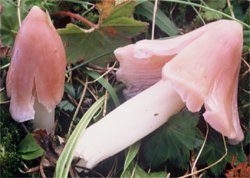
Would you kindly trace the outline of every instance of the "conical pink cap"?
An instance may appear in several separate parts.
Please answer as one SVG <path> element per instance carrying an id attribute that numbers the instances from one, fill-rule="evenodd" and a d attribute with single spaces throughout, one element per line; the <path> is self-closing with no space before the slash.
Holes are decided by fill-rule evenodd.
<path id="1" fill-rule="evenodd" d="M 38 7 L 34 6 L 30 11 L 21 26 L 16 38 L 10 67 L 7 76 L 7 94 L 11 97 L 10 110 L 12 117 L 19 122 L 23 122 L 34 118 L 34 111 L 33 107 L 34 101 L 34 97 L 37 97 L 38 102 L 42 104 L 49 111 L 53 110 L 60 101 L 62 97 L 64 89 L 64 83 L 66 64 L 66 58 L 63 44 L 56 30 L 52 24 L 48 16 Z"/>

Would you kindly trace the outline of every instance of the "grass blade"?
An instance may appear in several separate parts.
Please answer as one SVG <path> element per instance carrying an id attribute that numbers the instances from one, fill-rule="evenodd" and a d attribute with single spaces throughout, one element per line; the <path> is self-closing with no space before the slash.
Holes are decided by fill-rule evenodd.
<path id="1" fill-rule="evenodd" d="M 158 8 L 156 15 L 156 24 L 162 31 L 171 36 L 176 35 L 179 33 L 177 28 L 173 22 L 159 9 Z M 137 7 L 136 5 L 136 9 L 135 13 L 146 17 L 147 19 L 152 20 L 153 14 L 154 5 L 153 3 L 149 1 L 147 1 L 140 3 Z"/>
<path id="2" fill-rule="evenodd" d="M 110 96 L 112 99 L 116 107 L 120 105 L 120 101 L 115 91 L 115 90 L 109 82 L 100 75 L 97 73 L 93 71 L 90 71 L 86 70 L 85 73 L 91 77 L 96 80 L 107 90 L 110 95 Z"/>
<path id="3" fill-rule="evenodd" d="M 104 102 L 104 96 L 103 96 L 92 105 L 89 109 L 83 116 L 73 132 L 70 137 L 66 145 L 57 162 L 55 174 L 55 177 L 66 178 L 68 177 L 68 173 L 70 168 L 71 163 L 73 159 L 73 155 L 74 149 L 79 138 L 86 128 L 89 123 L 93 117 L 98 111 L 102 106 Z"/>
<path id="4" fill-rule="evenodd" d="M 139 143 L 141 142 L 138 142 L 129 147 L 126 157 L 124 165 L 123 171 L 121 175 L 121 177 L 124 177 L 124 173 L 128 170 L 127 169 L 137 154 L 139 150 L 141 144 Z"/>
<path id="5" fill-rule="evenodd" d="M 211 11 L 215 13 L 219 14 L 229 19 L 234 20 L 241 24 L 247 28 L 250 29 L 250 25 L 247 24 L 238 19 L 235 18 L 227 14 L 212 8 L 210 8 L 210 7 L 195 3 L 182 0 L 161 0 L 167 2 L 171 2 L 183 4 L 192 6 L 202 8 L 206 10 Z"/>

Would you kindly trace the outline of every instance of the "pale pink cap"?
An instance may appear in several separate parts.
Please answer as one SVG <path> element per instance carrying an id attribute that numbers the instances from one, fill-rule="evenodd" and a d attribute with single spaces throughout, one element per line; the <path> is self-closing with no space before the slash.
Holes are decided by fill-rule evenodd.
<path id="1" fill-rule="evenodd" d="M 66 65 L 66 57 L 63 44 L 56 30 L 52 24 L 48 16 L 38 7 L 34 6 L 30 11 L 23 22 L 19 30 L 16 38 L 10 67 L 7 76 L 7 93 L 10 98 L 11 96 L 10 108 L 10 112 L 13 118 L 18 122 L 23 122 L 34 118 L 34 114 L 35 112 L 33 106 L 35 97 L 37 97 L 38 102 L 42 104 L 48 111 L 52 111 L 60 101 L 63 95 L 64 89 L 64 84 Z"/>
<path id="2" fill-rule="evenodd" d="M 127 87 L 124 91 L 125 97 L 129 98 L 149 87 L 161 79 L 161 72 L 164 65 L 170 60 L 174 57 L 187 46 L 207 31 L 217 25 L 217 21 L 209 24 L 183 35 L 169 39 L 155 40 L 142 40 L 137 42 L 137 43 L 118 48 L 114 52 L 116 57 L 120 64 L 120 67 L 116 74 L 118 80 L 126 84 Z"/>
<path id="3" fill-rule="evenodd" d="M 241 141 L 244 137 L 239 120 L 237 101 L 238 78 L 241 60 L 241 56 L 243 40 L 242 26 L 235 21 L 223 20 L 217 22 L 216 26 L 205 33 L 195 40 L 181 51 L 175 58 L 165 65 L 162 72 L 164 80 L 169 80 L 187 106 L 190 111 L 195 112 L 199 111 L 204 103 L 206 111 L 203 115 L 206 121 L 216 130 L 231 139 L 235 140 L 236 142 Z"/>

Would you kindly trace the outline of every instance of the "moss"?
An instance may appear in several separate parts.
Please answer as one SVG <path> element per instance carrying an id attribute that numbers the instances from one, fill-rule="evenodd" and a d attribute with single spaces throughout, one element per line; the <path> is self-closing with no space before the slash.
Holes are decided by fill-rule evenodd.
<path id="1" fill-rule="evenodd" d="M 22 176 L 18 169 L 21 165 L 21 159 L 17 152 L 17 146 L 21 139 L 23 134 L 21 129 L 20 128 L 20 124 L 14 122 L 10 117 L 9 112 L 7 107 L 3 106 L 1 106 L 0 113 L 1 118 L 0 123 L 0 128 L 1 132 L 0 137 L 0 177 L 13 177 Z"/>

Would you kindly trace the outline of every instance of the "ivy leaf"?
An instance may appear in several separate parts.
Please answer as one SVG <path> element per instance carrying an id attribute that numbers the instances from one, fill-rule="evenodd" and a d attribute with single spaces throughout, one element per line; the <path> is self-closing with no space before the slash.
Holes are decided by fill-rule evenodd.
<path id="1" fill-rule="evenodd" d="M 202 143 L 202 136 L 200 130 L 196 126 L 199 120 L 198 114 L 194 114 L 187 112 L 182 112 L 178 114 L 173 117 L 163 126 L 155 133 L 146 142 L 143 148 L 143 154 L 145 158 L 146 162 L 149 167 L 156 168 L 158 167 L 168 160 L 174 162 L 179 167 L 183 169 L 187 167 L 190 154 L 190 150 L 199 147 Z"/>
<path id="2" fill-rule="evenodd" d="M 62 39 L 66 46 L 66 51 L 68 63 L 74 63 L 85 59 L 89 59 L 105 53 L 111 52 L 118 47 L 126 45 L 130 43 L 130 38 L 144 31 L 145 31 L 147 24 L 133 19 L 132 16 L 135 2 L 131 1 L 125 2 L 116 6 L 114 1 L 104 1 L 97 5 L 98 10 L 100 15 L 99 19 L 98 28 L 91 31 L 87 31 L 73 24 L 68 24 L 64 29 L 58 29 L 59 34 L 61 35 Z M 99 61 L 98 65 L 102 65 L 107 61 Z M 111 56 L 104 58 L 108 60 Z"/>

